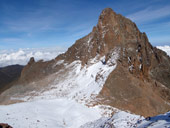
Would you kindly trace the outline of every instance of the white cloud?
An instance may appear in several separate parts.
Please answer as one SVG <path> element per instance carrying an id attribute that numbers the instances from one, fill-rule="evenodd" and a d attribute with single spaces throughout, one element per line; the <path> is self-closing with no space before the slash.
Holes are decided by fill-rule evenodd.
<path id="1" fill-rule="evenodd" d="M 170 15 L 170 10 L 169 12 L 170 6 L 164 6 L 164 7 L 156 9 L 155 9 L 151 7 L 145 9 L 134 13 L 126 16 L 135 22 L 140 23 L 144 23 L 146 22 L 155 20 L 161 18 L 165 17 Z"/>
<path id="2" fill-rule="evenodd" d="M 165 51 L 170 57 L 170 46 L 157 46 L 157 48 L 162 50 Z"/>
<path id="3" fill-rule="evenodd" d="M 26 48 L 28 49 L 11 50 L 6 50 L 0 51 L 0 67 L 5 67 L 3 66 L 18 64 L 22 65 L 26 65 L 28 62 L 30 58 L 30 57 L 34 57 L 36 61 L 41 60 L 41 59 L 46 60 L 44 61 L 50 60 L 54 58 L 59 54 L 63 53 L 66 49 L 64 48 L 55 47 L 53 48 L 48 48 L 32 49 Z"/>

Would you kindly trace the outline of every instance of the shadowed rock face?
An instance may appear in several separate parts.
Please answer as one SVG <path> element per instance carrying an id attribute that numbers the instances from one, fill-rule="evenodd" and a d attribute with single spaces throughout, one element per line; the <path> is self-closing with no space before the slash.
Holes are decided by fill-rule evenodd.
<path id="1" fill-rule="evenodd" d="M 119 109 L 128 110 L 134 113 L 139 114 L 145 116 L 150 116 L 165 112 L 170 108 L 168 104 L 170 101 L 170 58 L 166 54 L 166 53 L 153 47 L 149 42 L 147 37 L 145 33 L 141 33 L 137 27 L 135 23 L 119 14 L 116 14 L 111 8 L 105 8 L 102 12 L 99 18 L 98 23 L 93 29 L 91 33 L 84 37 L 76 41 L 74 45 L 69 48 L 66 53 L 60 55 L 53 60 L 46 62 L 40 61 L 36 63 L 32 57 L 29 63 L 25 66 L 21 74 L 18 84 L 25 85 L 29 83 L 44 79 L 51 74 L 56 72 L 65 67 L 62 65 L 56 65 L 54 64 L 62 60 L 68 64 L 76 60 L 80 60 L 83 66 L 88 64 L 89 60 L 98 56 L 105 56 L 105 64 L 109 59 L 115 47 L 120 49 L 119 57 L 116 68 L 109 76 L 105 83 L 103 88 L 98 97 L 97 103 L 104 104 L 108 104 Z M 67 74 L 68 71 L 63 71 Z M 39 83 L 39 88 L 41 85 Z"/>
<path id="2" fill-rule="evenodd" d="M 8 84 L 15 80 L 19 78 L 22 70 L 23 68 L 23 66 L 19 65 L 11 65 L 13 66 L 9 66 L 1 68 L 0 69 L 0 94 L 2 90 L 3 91 L 8 88 L 9 88 Z"/>

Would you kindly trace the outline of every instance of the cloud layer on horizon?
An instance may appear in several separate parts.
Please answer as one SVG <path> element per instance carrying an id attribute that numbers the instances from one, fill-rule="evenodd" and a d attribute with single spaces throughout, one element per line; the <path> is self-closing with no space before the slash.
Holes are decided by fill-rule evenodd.
<path id="1" fill-rule="evenodd" d="M 58 55 L 64 52 L 65 50 L 66 52 L 66 49 L 57 47 L 53 47 L 55 48 L 47 48 L 33 49 L 27 48 L 27 49 L 11 50 L 6 50 L 0 51 L 0 67 L 4 67 L 5 66 L 18 64 L 21 65 L 26 65 L 32 56 L 33 57 L 34 57 L 36 61 L 41 60 L 47 61 L 53 59 Z"/>
<path id="2" fill-rule="evenodd" d="M 166 52 L 168 56 L 169 55 L 170 57 L 170 46 L 157 46 L 157 48 L 162 50 Z"/>

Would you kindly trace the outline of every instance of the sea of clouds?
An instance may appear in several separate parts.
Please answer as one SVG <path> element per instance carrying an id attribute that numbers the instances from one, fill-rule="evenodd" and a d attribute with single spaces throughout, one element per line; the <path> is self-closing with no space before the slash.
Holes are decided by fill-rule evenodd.
<path id="1" fill-rule="evenodd" d="M 22 65 L 26 65 L 31 57 L 34 57 L 36 61 L 43 59 L 45 61 L 47 61 L 53 59 L 58 55 L 66 51 L 66 50 L 67 49 L 58 47 L 55 47 L 51 48 L 30 48 L 15 50 L 0 50 L 0 67 L 5 67 L 3 66 L 18 64 Z"/>
<path id="2" fill-rule="evenodd" d="M 170 57 L 170 46 L 157 46 L 157 48 L 162 50 L 165 51 Z"/>
<path id="3" fill-rule="evenodd" d="M 30 48 L 25 49 L 13 50 L 0 50 L 0 67 L 2 67 L 10 65 L 18 64 L 22 65 L 26 65 L 31 57 L 34 57 L 36 61 L 43 59 L 45 61 L 47 61 L 53 59 L 58 55 L 66 51 L 66 48 L 54 47 L 52 48 L 34 48 L 30 49 Z M 156 47 L 164 51 L 170 56 L 170 46 L 158 46 Z"/>

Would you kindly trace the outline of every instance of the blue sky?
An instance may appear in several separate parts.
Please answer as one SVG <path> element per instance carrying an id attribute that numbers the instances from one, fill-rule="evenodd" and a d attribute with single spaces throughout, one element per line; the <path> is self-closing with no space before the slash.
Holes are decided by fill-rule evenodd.
<path id="1" fill-rule="evenodd" d="M 57 46 L 64 47 L 68 47 L 72 45 L 76 40 L 88 34 L 97 23 L 99 15 L 104 8 L 108 7 L 112 8 L 115 12 L 119 13 L 131 19 L 136 23 L 139 28 L 141 32 L 145 32 L 148 36 L 150 41 L 154 46 L 161 45 L 170 45 L 170 0 L 0 0 L 0 49 L 9 49 L 28 48 L 51 47 Z"/>

